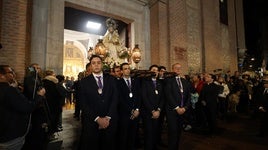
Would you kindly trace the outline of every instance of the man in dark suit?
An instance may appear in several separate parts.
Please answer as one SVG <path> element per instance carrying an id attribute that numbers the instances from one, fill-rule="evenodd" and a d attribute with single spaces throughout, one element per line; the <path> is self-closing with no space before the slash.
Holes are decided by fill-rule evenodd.
<path id="1" fill-rule="evenodd" d="M 108 74 L 102 73 L 103 66 L 101 57 L 94 55 L 90 59 L 90 66 L 92 70 L 92 74 L 86 77 L 81 80 L 79 95 L 81 99 L 82 117 L 82 131 L 80 145 L 80 149 L 85 150 L 103 150 L 108 149 L 112 150 L 115 149 L 115 136 L 116 132 L 118 115 L 117 113 L 118 95 L 116 83 L 116 79 L 112 76 Z"/>
<path id="2" fill-rule="evenodd" d="M 188 81 L 180 76 L 181 65 L 179 63 L 175 63 L 177 64 L 172 65 L 172 69 L 176 74 L 176 76 L 172 77 L 166 79 L 165 93 L 167 101 L 166 104 L 166 111 L 168 126 L 168 150 L 178 150 L 179 146 L 179 143 L 182 129 L 182 125 L 184 122 L 183 114 L 184 115 L 186 110 L 190 107 L 190 85 Z"/>
<path id="3" fill-rule="evenodd" d="M 119 137 L 118 141 L 121 142 L 118 144 L 119 150 L 133 150 L 135 142 L 137 129 L 138 129 L 139 118 L 140 101 L 141 103 L 140 92 L 140 81 L 138 78 L 130 77 L 130 67 L 128 63 L 122 63 L 120 67 L 121 71 L 123 75 L 121 79 L 118 82 L 118 90 L 120 91 L 119 108 L 119 127 L 118 129 Z"/>
<path id="4" fill-rule="evenodd" d="M 46 99 L 45 99 L 42 104 L 37 107 L 32 113 L 31 120 L 31 127 L 26 137 L 24 145 L 22 149 L 23 150 L 35 149 L 39 149 L 41 150 L 46 149 L 47 145 L 48 129 L 49 131 L 50 121 L 51 121 L 49 117 L 50 116 L 50 112 L 47 103 Z M 33 98 L 36 97 L 36 90 L 42 87 L 43 87 L 42 78 L 43 72 L 39 64 L 35 63 L 34 63 L 29 66 L 27 74 L 24 79 L 24 87 L 23 94 L 27 97 L 29 101 L 33 101 Z"/>
<path id="5" fill-rule="evenodd" d="M 223 92 L 223 86 L 219 84 L 219 83 L 214 80 L 216 80 L 216 76 L 211 74 L 206 74 L 204 75 L 205 81 L 205 83 L 202 89 L 200 94 L 199 99 L 204 108 L 204 110 L 206 114 L 207 121 L 209 130 L 209 134 L 212 135 L 216 133 L 217 133 L 217 119 L 217 109 L 218 99 L 218 95 Z"/>
<path id="6" fill-rule="evenodd" d="M 45 89 L 43 88 L 37 90 L 36 95 L 33 100 L 34 101 L 29 101 L 17 88 L 10 86 L 15 80 L 15 75 L 13 71 L 10 66 L 6 65 L 0 65 L 0 122 L 1 120 L 0 127 L 0 149 L 3 150 L 11 149 L 13 150 L 17 150 L 21 149 L 24 143 L 26 135 L 29 129 L 30 117 L 31 112 L 43 101 L 43 97 L 45 94 Z"/>
<path id="7" fill-rule="evenodd" d="M 257 91 L 258 109 L 260 113 L 260 122 L 259 135 L 260 137 L 264 137 L 268 135 L 268 74 L 265 74 L 262 81 L 263 86 Z"/>
<path id="8" fill-rule="evenodd" d="M 159 129 L 160 121 L 159 117 L 164 104 L 163 93 L 163 89 L 162 85 L 158 79 L 157 80 L 158 74 L 158 66 L 156 65 L 153 65 L 148 69 L 156 74 L 154 76 L 143 79 L 142 84 L 142 110 L 141 110 L 144 126 L 144 133 L 145 145 L 144 149 L 147 150 L 152 150 L 156 149 L 157 142 L 158 138 Z"/>

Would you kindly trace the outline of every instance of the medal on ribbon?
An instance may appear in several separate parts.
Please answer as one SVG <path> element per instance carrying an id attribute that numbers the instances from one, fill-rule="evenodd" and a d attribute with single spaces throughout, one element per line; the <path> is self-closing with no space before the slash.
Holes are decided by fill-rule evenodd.
<path id="1" fill-rule="evenodd" d="M 132 92 L 130 92 L 129 95 L 130 98 L 134 97 L 133 96 Z"/>
<path id="2" fill-rule="evenodd" d="M 99 95 L 100 94 L 102 94 L 102 89 L 100 87 L 98 90 Z"/>

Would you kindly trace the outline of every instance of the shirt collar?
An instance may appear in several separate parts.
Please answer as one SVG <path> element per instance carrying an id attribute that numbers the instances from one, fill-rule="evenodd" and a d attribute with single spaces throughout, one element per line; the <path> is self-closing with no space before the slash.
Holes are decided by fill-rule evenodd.
<path id="1" fill-rule="evenodd" d="M 131 80 L 130 76 L 129 78 L 123 77 L 124 80 Z"/>
<path id="2" fill-rule="evenodd" d="M 174 77 L 177 79 L 182 78 L 179 76 Z"/>
<path id="3" fill-rule="evenodd" d="M 92 73 L 95 79 L 97 79 L 97 77 L 101 76 L 101 79 L 103 79 L 103 72 L 102 72 L 99 74 Z"/>

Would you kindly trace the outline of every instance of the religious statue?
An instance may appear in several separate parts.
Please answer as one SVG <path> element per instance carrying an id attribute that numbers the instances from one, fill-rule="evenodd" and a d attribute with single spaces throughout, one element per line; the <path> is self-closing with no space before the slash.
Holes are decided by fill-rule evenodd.
<path id="1" fill-rule="evenodd" d="M 103 41 L 103 43 L 107 49 L 108 53 L 108 55 L 105 60 L 109 65 L 110 63 L 110 67 L 117 65 L 117 66 L 125 62 L 127 62 L 127 58 L 129 57 L 128 53 L 128 49 L 120 42 L 119 36 L 117 28 L 118 25 L 117 25 L 116 21 L 111 18 L 110 18 L 106 20 L 107 31 L 104 36 Z"/>

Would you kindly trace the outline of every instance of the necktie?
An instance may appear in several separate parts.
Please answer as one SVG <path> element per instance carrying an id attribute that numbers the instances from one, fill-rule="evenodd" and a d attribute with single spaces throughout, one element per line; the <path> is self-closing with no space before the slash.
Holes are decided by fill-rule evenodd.
<path id="1" fill-rule="evenodd" d="M 155 90 L 156 88 L 157 84 L 156 86 L 156 80 L 152 80 L 154 85 Z"/>
<path id="2" fill-rule="evenodd" d="M 179 78 L 177 78 L 178 85 L 181 93 L 182 91 L 183 93 L 183 87 L 182 86 L 181 79 Z"/>
<path id="3" fill-rule="evenodd" d="M 177 78 L 177 80 L 179 88 L 181 95 L 181 105 L 180 103 L 181 107 L 183 107 L 184 103 L 183 92 L 183 88 L 182 83 L 180 78 Z"/>
<path id="4" fill-rule="evenodd" d="M 98 80 L 97 82 L 98 84 L 98 86 L 101 90 L 103 87 L 101 79 L 101 76 L 96 76 Z"/>
<path id="5" fill-rule="evenodd" d="M 131 90 L 131 83 L 130 85 L 129 79 L 125 80 L 127 81 L 127 85 L 130 90 Z"/>

